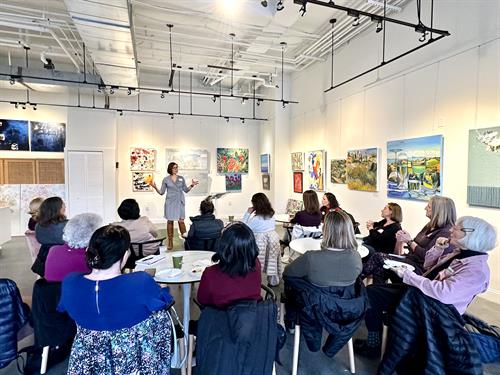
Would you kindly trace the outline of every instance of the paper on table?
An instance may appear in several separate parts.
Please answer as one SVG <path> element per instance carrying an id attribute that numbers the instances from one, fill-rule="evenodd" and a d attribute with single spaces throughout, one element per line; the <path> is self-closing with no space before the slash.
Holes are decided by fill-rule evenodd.
<path id="1" fill-rule="evenodd" d="M 159 255 L 151 255 L 144 258 L 138 260 L 136 263 L 137 264 L 151 265 L 160 261 L 164 259 L 166 256 L 165 254 L 161 254 Z"/>

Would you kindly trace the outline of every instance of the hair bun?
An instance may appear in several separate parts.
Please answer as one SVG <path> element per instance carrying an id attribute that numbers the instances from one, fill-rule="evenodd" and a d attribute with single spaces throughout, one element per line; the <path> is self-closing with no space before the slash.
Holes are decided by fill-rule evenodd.
<path id="1" fill-rule="evenodd" d="M 88 261 L 89 266 L 92 268 L 99 268 L 99 267 L 101 264 L 101 260 L 99 256 L 97 255 L 96 254 L 93 258 Z"/>

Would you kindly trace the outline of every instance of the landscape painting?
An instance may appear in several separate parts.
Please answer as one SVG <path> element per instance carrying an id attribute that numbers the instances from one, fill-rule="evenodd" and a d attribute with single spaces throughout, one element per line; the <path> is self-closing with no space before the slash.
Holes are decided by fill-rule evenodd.
<path id="1" fill-rule="evenodd" d="M 28 121 L 20 120 L 14 120 L 0 119 L 0 150 L 19 151 L 29 151 L 29 134 Z"/>
<path id="2" fill-rule="evenodd" d="M 500 208 L 500 127 L 495 127 L 479 129 L 474 129 L 469 131 L 468 179 L 467 190 L 467 204 L 474 206 L 480 206 Z"/>
<path id="3" fill-rule="evenodd" d="M 325 159 L 326 155 L 325 151 L 321 150 L 317 150 L 315 151 L 309 151 L 307 154 L 307 167 L 308 185 L 308 189 L 319 191 L 324 191 L 325 177 Z"/>
<path id="4" fill-rule="evenodd" d="M 58 123 L 42 122 L 30 121 L 31 129 L 31 151 L 60 152 L 64 152 L 66 132 L 66 123 Z"/>
<path id="5" fill-rule="evenodd" d="M 229 173 L 233 173 L 244 174 L 248 173 L 249 153 L 249 149 L 237 148 L 217 148 L 217 173 L 224 174 Z"/>
<path id="6" fill-rule="evenodd" d="M 154 171 L 156 167 L 156 161 L 157 153 L 155 149 L 151 148 L 134 147 L 130 149 L 130 170 L 135 171 Z"/>
<path id="7" fill-rule="evenodd" d="M 209 175 L 208 171 L 191 170 L 182 170 L 184 171 L 179 171 L 179 175 L 183 176 L 185 180 L 187 186 L 189 186 L 193 179 L 198 181 L 199 184 L 192 188 L 189 194 L 192 195 L 208 195 L 210 191 L 211 183 L 211 179 Z"/>
<path id="8" fill-rule="evenodd" d="M 135 192 L 152 192 L 153 190 L 152 186 L 148 184 L 153 181 L 153 177 L 152 173 L 148 172 L 132 172 L 132 191 Z"/>
<path id="9" fill-rule="evenodd" d="M 347 184 L 349 189 L 354 190 L 366 191 L 373 192 L 378 190 L 377 182 L 378 182 L 377 176 L 378 160 L 378 148 L 369 148 L 367 149 L 361 149 L 348 151 L 346 163 L 346 168 Z"/>
<path id="10" fill-rule="evenodd" d="M 293 152 L 295 153 L 291 153 L 291 159 L 292 167 L 292 171 L 303 171 L 304 169 L 304 153 L 302 152 Z"/>
<path id="11" fill-rule="evenodd" d="M 226 174 L 225 177 L 225 183 L 226 191 L 231 192 L 237 191 L 241 191 L 242 189 L 242 181 L 241 174 L 233 173 L 235 174 Z"/>
<path id="12" fill-rule="evenodd" d="M 303 191 L 303 176 L 302 172 L 293 172 L 293 184 L 294 192 L 297 193 L 302 193 Z"/>
<path id="13" fill-rule="evenodd" d="M 441 194 L 442 180 L 442 167 L 443 139 L 442 135 L 431 136 L 393 141 L 387 142 L 387 197 L 417 200 L 428 200 L 430 197 Z"/>
<path id="14" fill-rule="evenodd" d="M 203 170 L 208 172 L 209 168 L 209 151 L 202 149 L 170 149 L 166 148 L 166 166 L 171 162 L 175 162 L 179 166 L 179 170 Z"/>
<path id="15" fill-rule="evenodd" d="M 268 154 L 263 154 L 260 156 L 261 160 L 261 173 L 269 173 L 270 167 L 270 155 Z"/>
<path id="16" fill-rule="evenodd" d="M 333 159 L 335 160 L 331 160 L 331 181 L 332 183 L 341 184 L 346 184 L 346 160 L 344 159 Z"/>

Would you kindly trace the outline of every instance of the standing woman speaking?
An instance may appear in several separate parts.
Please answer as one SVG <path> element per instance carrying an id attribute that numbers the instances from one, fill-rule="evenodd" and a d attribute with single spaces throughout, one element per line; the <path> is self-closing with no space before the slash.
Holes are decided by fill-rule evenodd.
<path id="1" fill-rule="evenodd" d="M 173 222 L 178 220 L 179 231 L 182 235 L 187 231 L 184 223 L 185 213 L 185 200 L 184 193 L 188 192 L 200 182 L 193 179 L 190 186 L 188 187 L 183 177 L 177 175 L 178 169 L 178 165 L 174 162 L 169 162 L 167 169 L 168 176 L 164 177 L 160 190 L 153 181 L 151 185 L 161 196 L 167 191 L 167 193 L 164 208 L 164 216 L 167 221 L 167 232 L 168 242 L 167 247 L 170 251 L 173 247 Z"/>

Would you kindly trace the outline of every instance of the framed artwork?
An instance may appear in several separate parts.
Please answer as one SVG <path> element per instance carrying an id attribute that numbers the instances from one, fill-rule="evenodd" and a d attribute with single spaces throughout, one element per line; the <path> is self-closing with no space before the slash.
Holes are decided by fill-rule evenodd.
<path id="1" fill-rule="evenodd" d="M 130 149 L 130 170 L 135 171 L 154 171 L 156 168 L 156 159 L 157 153 L 155 149 L 149 148 L 134 147 Z"/>
<path id="2" fill-rule="evenodd" d="M 42 122 L 30 121 L 31 131 L 31 151 L 61 152 L 63 152 L 65 147 L 66 125 L 65 123 L 58 123 Z"/>
<path id="3" fill-rule="evenodd" d="M 262 176 L 262 180 L 263 190 L 270 190 L 270 175 L 268 174 L 263 174 Z"/>
<path id="4" fill-rule="evenodd" d="M 242 189 L 242 181 L 241 174 L 233 173 L 231 174 L 226 174 L 225 177 L 225 181 L 226 191 L 231 192 L 237 191 L 241 191 Z"/>
<path id="5" fill-rule="evenodd" d="M 378 190 L 378 180 L 377 176 L 378 164 L 378 148 L 370 148 L 366 149 L 361 149 L 348 151 L 346 165 L 347 184 L 349 189 L 353 190 L 368 191 L 373 192 Z"/>
<path id="6" fill-rule="evenodd" d="M 29 139 L 29 134 L 28 121 L 20 120 L 14 120 L 0 119 L 0 150 L 21 151 L 29 151 L 30 146 Z"/>
<path id="7" fill-rule="evenodd" d="M 326 152 L 322 150 L 317 150 L 315 151 L 309 151 L 307 154 L 307 165 L 308 189 L 319 191 L 324 191 L 325 177 L 325 164 Z"/>
<path id="8" fill-rule="evenodd" d="M 335 159 L 331 160 L 331 181 L 332 183 L 341 184 L 346 184 L 346 160 L 344 159 Z"/>
<path id="9" fill-rule="evenodd" d="M 152 192 L 153 190 L 152 186 L 150 186 L 148 182 L 154 181 L 153 180 L 153 174 L 150 172 L 132 172 L 132 191 L 135 192 Z"/>
<path id="10" fill-rule="evenodd" d="M 294 215 L 298 212 L 304 209 L 303 202 L 300 200 L 292 199 L 288 199 L 286 209 L 286 213 L 290 215 Z"/>
<path id="11" fill-rule="evenodd" d="M 217 173 L 225 174 L 228 173 L 233 173 L 244 174 L 248 173 L 248 166 L 249 150 L 241 148 L 217 148 Z"/>
<path id="12" fill-rule="evenodd" d="M 291 153 L 291 157 L 292 169 L 294 171 L 303 171 L 304 169 L 304 156 L 303 152 L 293 152 L 295 153 Z"/>
<path id="13" fill-rule="evenodd" d="M 179 175 L 183 176 L 188 187 L 193 179 L 199 181 L 199 184 L 194 187 L 189 193 L 189 195 L 202 195 L 206 196 L 210 193 L 211 181 L 208 171 L 188 170 L 179 172 Z"/>
<path id="14" fill-rule="evenodd" d="M 261 173 L 269 173 L 270 169 L 270 154 L 262 154 L 261 156 L 260 154 L 261 169 Z"/>
<path id="15" fill-rule="evenodd" d="M 441 194 L 442 178 L 443 137 L 440 135 L 431 136 L 393 141 L 387 142 L 387 196 L 389 197 L 418 200 L 428 200 L 430 197 Z"/>
<path id="16" fill-rule="evenodd" d="M 167 167 L 170 162 L 174 162 L 178 164 L 180 170 L 199 170 L 208 171 L 210 166 L 209 161 L 209 151 L 202 149 L 172 149 L 166 148 L 166 163 Z"/>
<path id="17" fill-rule="evenodd" d="M 500 208 L 500 127 L 490 127 L 492 128 L 474 129 L 469 131 L 468 179 L 467 188 L 467 204 L 474 206 L 480 206 Z"/>
<path id="18" fill-rule="evenodd" d="M 303 191 L 303 176 L 302 172 L 293 172 L 293 184 L 294 192 L 297 193 L 302 193 Z"/>

